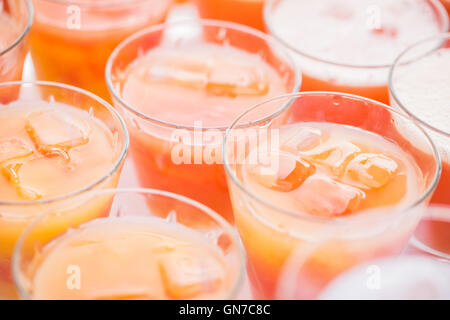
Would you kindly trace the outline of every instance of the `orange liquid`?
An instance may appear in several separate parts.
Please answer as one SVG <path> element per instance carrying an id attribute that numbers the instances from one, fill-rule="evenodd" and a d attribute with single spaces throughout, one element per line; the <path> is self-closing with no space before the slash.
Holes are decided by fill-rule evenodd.
<path id="1" fill-rule="evenodd" d="M 34 299 L 111 299 L 115 300 L 132 299 L 207 299 L 226 298 L 233 284 L 230 274 L 233 267 L 229 265 L 220 249 L 207 242 L 204 236 L 181 225 L 154 218 L 127 217 L 118 219 L 108 218 L 94 220 L 57 238 L 45 246 L 35 258 L 37 263 L 31 263 L 29 272 L 32 276 L 32 294 Z M 80 269 L 80 288 L 67 287 L 68 277 L 67 270 L 71 265 Z"/>
<path id="2" fill-rule="evenodd" d="M 2 124 L 0 131 L 0 201 L 9 202 L 23 202 L 23 204 L 11 205 L 0 205 L 0 298 L 13 290 L 3 287 L 1 282 L 10 282 L 9 264 L 14 245 L 26 226 L 38 215 L 51 209 L 53 205 L 63 205 L 65 200 L 55 201 L 53 203 L 32 205 L 33 201 L 47 199 L 66 195 L 94 184 L 107 174 L 113 167 L 121 151 L 114 136 L 105 125 L 89 113 L 70 106 L 57 103 L 36 102 L 30 103 L 19 101 L 0 107 L 0 120 Z M 47 224 L 36 237 L 46 237 L 65 227 L 68 223 L 75 224 L 84 221 L 88 218 L 103 215 L 108 203 L 99 200 L 97 203 L 89 203 L 81 210 L 75 210 L 69 214 L 56 217 Z M 116 187 L 118 180 L 118 174 L 114 173 L 96 187 L 101 188 Z"/>
<path id="3" fill-rule="evenodd" d="M 31 34 L 32 55 L 38 80 L 47 80 L 65 83 L 80 87 L 92 92 L 105 99 L 109 99 L 109 95 L 104 77 L 105 67 L 108 58 L 116 46 L 127 37 L 141 29 L 164 21 L 172 2 L 171 0 L 154 0 L 142 1 L 141 5 L 112 3 L 109 8 L 99 7 L 81 6 L 80 11 L 75 8 L 70 11 L 69 4 L 57 4 L 42 0 L 34 0 L 36 12 Z M 78 12 L 80 20 L 77 26 Z"/>
<path id="4" fill-rule="evenodd" d="M 450 0 L 440 0 L 446 9 L 449 15 L 450 15 Z"/>
<path id="5" fill-rule="evenodd" d="M 126 71 L 115 79 L 122 97 L 131 106 L 149 117 L 179 125 L 193 127 L 198 120 L 203 127 L 227 127 L 236 116 L 249 107 L 269 97 L 287 92 L 288 83 L 273 68 L 256 56 L 234 48 L 208 44 L 200 44 L 175 51 L 161 47 L 150 51 L 144 56 L 131 63 Z M 188 196 L 207 205 L 231 221 L 232 213 L 220 152 L 223 130 L 210 130 L 217 137 L 210 142 L 206 130 L 198 129 L 204 137 L 196 138 L 192 130 L 177 132 L 189 140 L 172 140 L 177 131 L 172 128 L 146 123 L 135 118 L 128 123 L 132 137 L 131 149 L 142 186 L 166 190 Z M 202 156 L 206 146 L 216 149 L 214 160 L 210 163 Z M 183 151 L 184 160 L 178 162 L 174 161 L 174 150 L 181 146 L 189 151 Z M 199 150 L 201 159 L 196 160 Z"/>
<path id="6" fill-rule="evenodd" d="M 387 83 L 389 66 L 404 49 L 421 39 L 445 31 L 443 19 L 449 19 L 438 15 L 436 9 L 429 1 L 401 0 L 383 1 L 376 4 L 371 1 L 352 0 L 343 2 L 334 0 L 323 1 L 285 0 L 276 2 L 266 23 L 270 32 L 299 52 L 295 58 L 303 73 L 302 89 L 306 91 L 329 91 L 349 93 L 367 97 L 385 103 L 389 102 Z"/>
<path id="7" fill-rule="evenodd" d="M 347 93 L 353 94 L 365 97 L 388 104 L 389 100 L 388 88 L 385 84 L 377 86 L 355 86 L 343 85 L 336 83 L 332 81 L 325 80 L 303 74 L 302 77 L 302 91 L 327 91 Z"/>
<path id="8" fill-rule="evenodd" d="M 224 20 L 247 25 L 254 28 L 264 31 L 263 10 L 265 0 L 196 0 L 201 18 L 210 19 Z"/>
<path id="9" fill-rule="evenodd" d="M 321 248 L 314 253 L 303 267 L 307 276 L 302 284 L 302 298 L 313 298 L 331 280 L 342 271 L 365 260 L 398 252 L 406 242 L 418 222 L 419 216 L 411 217 L 393 232 L 387 229 L 373 235 L 374 224 L 369 222 L 340 229 L 339 225 L 335 225 L 308 220 L 305 216 L 320 217 L 330 221 L 344 217 L 381 215 L 397 206 L 406 206 L 417 198 L 422 182 L 421 173 L 414 160 L 395 144 L 373 133 L 342 125 L 308 122 L 300 124 L 286 125 L 279 130 L 280 146 L 268 155 L 263 143 L 253 151 L 259 153 L 259 159 L 265 155 L 270 161 L 264 165 L 249 162 L 237 171 L 238 177 L 249 191 L 268 202 L 277 205 L 290 212 L 299 213 L 298 217 L 292 216 L 253 204 L 251 209 L 238 201 L 233 202 L 236 222 L 248 254 L 249 275 L 257 298 L 274 298 L 281 270 L 294 249 L 306 250 L 317 240 L 330 237 Z M 236 197 L 237 190 L 232 190 L 232 198 Z M 252 152 L 247 159 L 251 159 Z"/>

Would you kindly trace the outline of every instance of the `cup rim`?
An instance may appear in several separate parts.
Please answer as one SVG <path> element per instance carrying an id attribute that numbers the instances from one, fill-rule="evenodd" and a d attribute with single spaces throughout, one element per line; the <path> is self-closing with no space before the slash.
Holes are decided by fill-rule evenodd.
<path id="1" fill-rule="evenodd" d="M 11 86 L 16 86 L 23 87 L 21 86 L 36 87 L 50 87 L 66 89 L 79 93 L 97 102 L 108 110 L 111 115 L 118 120 L 122 129 L 124 137 L 124 141 L 122 149 L 117 159 L 109 171 L 106 172 L 100 179 L 85 187 L 62 195 L 31 201 L 0 201 L 0 206 L 30 206 L 44 204 L 48 204 L 77 196 L 92 189 L 114 174 L 120 168 L 124 161 L 129 148 L 129 134 L 125 122 L 118 112 L 106 101 L 90 92 L 83 89 L 66 84 L 56 82 L 44 81 L 14 81 L 10 82 L 0 83 L 0 88 Z"/>
<path id="2" fill-rule="evenodd" d="M 105 75 L 107 86 L 112 97 L 118 101 L 125 109 L 141 119 L 151 122 L 164 127 L 168 127 L 178 129 L 194 130 L 196 126 L 188 126 L 162 120 L 152 116 L 147 115 L 134 108 L 126 101 L 120 95 L 115 88 L 112 82 L 112 66 L 119 53 L 130 43 L 135 40 L 148 34 L 164 30 L 167 28 L 186 24 L 190 25 L 195 24 L 205 27 L 221 27 L 249 34 L 265 41 L 272 47 L 276 47 L 277 52 L 281 52 L 288 62 L 293 68 L 295 76 L 295 83 L 292 92 L 299 91 L 302 81 L 302 75 L 298 66 L 287 49 L 282 44 L 282 43 L 273 37 L 258 30 L 241 24 L 221 20 L 203 19 L 185 19 L 175 22 L 167 22 L 148 27 L 137 32 L 121 42 L 114 50 L 108 59 L 105 70 Z M 225 131 L 228 126 L 218 126 L 214 127 L 203 127 L 202 130 L 216 130 Z M 263 120 L 259 119 L 258 122 Z"/>
<path id="3" fill-rule="evenodd" d="M 400 100 L 396 92 L 393 79 L 395 71 L 397 66 L 403 64 L 399 61 L 412 50 L 427 42 L 442 39 L 445 41 L 450 41 L 450 32 L 446 32 L 434 36 L 423 39 L 409 46 L 403 51 L 400 54 L 396 59 L 390 68 L 389 72 L 388 81 L 388 86 L 391 96 L 396 103 L 400 108 L 403 111 L 418 122 L 423 126 L 430 130 L 446 137 L 450 139 L 450 131 L 446 132 L 434 126 L 427 121 L 415 115 L 415 113 L 410 111 Z M 431 52 L 427 52 L 427 54 L 434 52 L 442 48 L 441 44 L 438 48 L 433 48 Z"/>
<path id="4" fill-rule="evenodd" d="M 237 250 L 237 255 L 239 260 L 238 274 L 226 299 L 231 299 L 237 296 L 244 280 L 244 275 L 246 266 L 244 250 L 237 232 L 223 217 L 213 210 L 205 205 L 197 201 L 182 195 L 162 190 L 143 188 L 118 188 L 116 189 L 108 189 L 91 191 L 85 195 L 91 198 L 101 195 L 113 194 L 114 195 L 127 193 L 147 195 L 155 195 L 173 199 L 198 209 L 202 212 L 206 214 L 219 224 L 232 238 L 235 243 Z M 22 285 L 19 274 L 20 255 L 20 251 L 28 235 L 39 222 L 46 216 L 53 213 L 55 210 L 49 210 L 39 215 L 30 223 L 27 226 L 20 236 L 14 247 L 12 258 L 12 273 L 14 282 L 22 298 L 28 300 L 33 299 L 26 291 Z"/>
<path id="5" fill-rule="evenodd" d="M 426 200 L 433 192 L 437 186 L 442 171 L 442 167 L 440 154 L 435 144 L 426 131 L 420 126 L 416 120 L 401 113 L 383 103 L 367 98 L 351 94 L 328 91 L 304 91 L 291 94 L 283 95 L 269 99 L 257 104 L 240 114 L 227 129 L 222 144 L 222 159 L 226 174 L 230 178 L 232 183 L 238 187 L 245 194 L 257 202 L 270 209 L 296 219 L 302 219 L 314 222 L 319 222 L 334 225 L 344 225 L 356 223 L 373 219 L 378 221 L 378 215 L 358 215 L 346 217 L 341 217 L 332 219 L 308 214 L 306 213 L 287 210 L 262 198 L 249 190 L 239 180 L 231 168 L 227 156 L 226 147 L 229 135 L 241 118 L 257 108 L 278 100 L 288 99 L 291 101 L 306 96 L 316 96 L 320 95 L 333 96 L 338 95 L 342 97 L 368 102 L 382 107 L 386 109 L 391 113 L 413 123 L 416 128 L 422 133 L 431 147 L 433 152 L 436 165 L 434 176 L 426 190 L 422 192 L 420 197 L 409 205 L 404 206 L 399 209 L 394 208 L 380 211 L 388 211 L 398 213 L 404 213 L 409 211 L 416 207 Z"/>
<path id="6" fill-rule="evenodd" d="M 320 58 L 310 54 L 298 49 L 287 41 L 280 37 L 274 29 L 270 18 L 270 11 L 276 3 L 281 0 L 266 0 L 263 11 L 264 23 L 268 33 L 282 43 L 292 51 L 296 54 L 304 57 L 327 65 L 347 68 L 358 69 L 367 69 L 372 70 L 389 69 L 392 64 L 372 65 L 356 65 L 345 63 L 338 63 L 340 62 Z M 450 22 L 450 18 L 445 8 L 439 0 L 426 0 L 436 9 L 437 15 L 443 19 L 443 26 L 441 32 L 445 32 L 449 30 Z"/>
<path id="7" fill-rule="evenodd" d="M 18 37 L 8 46 L 2 50 L 0 50 L 0 56 L 1 56 L 12 50 L 14 48 L 19 45 L 29 32 L 31 28 L 33 22 L 34 16 L 34 8 L 31 2 L 31 0 L 23 0 L 25 3 L 27 7 L 28 11 L 28 17 L 26 25 L 24 29 Z"/>

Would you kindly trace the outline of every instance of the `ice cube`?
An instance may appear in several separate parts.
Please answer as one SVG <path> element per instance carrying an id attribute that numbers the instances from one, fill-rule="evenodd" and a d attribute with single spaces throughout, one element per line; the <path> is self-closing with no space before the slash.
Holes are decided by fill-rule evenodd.
<path id="1" fill-rule="evenodd" d="M 323 144 L 311 150 L 304 152 L 300 152 L 301 155 L 306 157 L 312 161 L 323 165 L 329 168 L 331 172 L 340 177 L 344 172 L 346 165 L 362 150 L 357 146 L 350 142 L 345 141 L 343 142 L 331 142 Z"/>
<path id="2" fill-rule="evenodd" d="M 269 91 L 269 83 L 263 72 L 255 67 L 237 64 L 219 64 L 219 62 L 209 71 L 208 82 L 206 88 L 210 93 L 221 96 L 228 96 L 232 97 L 241 96 L 261 96 L 266 95 Z"/>
<path id="3" fill-rule="evenodd" d="M 358 155 L 348 163 L 346 170 L 346 176 L 352 180 L 361 183 L 364 187 L 371 188 L 380 188 L 387 184 L 393 177 L 398 168 L 398 165 L 396 161 L 388 157 L 381 154 L 363 153 Z"/>
<path id="4" fill-rule="evenodd" d="M 153 81 L 177 84 L 184 87 L 199 90 L 205 90 L 212 94 L 219 96 L 228 96 L 235 97 L 240 95 L 245 96 L 261 96 L 267 94 L 269 90 L 269 82 L 265 74 L 258 68 L 240 64 L 237 62 L 224 62 L 223 59 L 209 57 L 206 60 L 204 56 L 190 55 L 173 55 L 169 56 L 155 55 L 149 59 L 149 64 L 145 72 L 145 78 L 149 81 Z"/>
<path id="5" fill-rule="evenodd" d="M 28 187 L 22 184 L 19 174 L 19 171 L 23 164 L 24 163 L 10 163 L 1 167 L 1 172 L 4 177 L 13 184 L 16 189 L 17 194 L 23 199 L 32 201 L 33 200 L 37 200 L 42 198 L 42 194 L 38 191 L 30 187 Z"/>
<path id="6" fill-rule="evenodd" d="M 47 111 L 36 112 L 29 115 L 27 121 L 25 128 L 29 136 L 34 143 L 39 152 L 48 157 L 55 156 L 62 156 L 67 162 L 71 161 L 68 152 L 72 148 L 84 145 L 89 142 L 89 126 L 86 122 L 78 121 L 58 111 L 52 110 L 45 110 Z"/>
<path id="7" fill-rule="evenodd" d="M 42 194 L 37 190 L 28 186 L 20 185 L 16 188 L 17 192 L 22 199 L 32 201 L 38 200 L 42 198 Z"/>
<path id="8" fill-rule="evenodd" d="M 203 293 L 207 293 L 216 290 L 221 284 L 224 278 L 224 272 L 223 265 L 218 261 L 212 257 L 199 252 L 195 253 L 189 252 L 182 252 L 178 250 L 172 253 L 164 255 L 160 263 L 160 269 L 161 275 L 166 291 L 170 298 L 175 299 L 187 299 L 195 297 Z"/>
<path id="9" fill-rule="evenodd" d="M 317 128 L 307 127 L 303 127 L 291 131 L 286 133 L 286 136 L 281 138 L 282 139 L 281 145 L 281 149 L 294 153 L 301 151 L 306 151 L 317 147 L 321 143 L 323 138 L 323 134 L 321 130 Z"/>
<path id="10" fill-rule="evenodd" d="M 205 87 L 208 80 L 208 63 L 195 57 L 190 57 L 188 58 L 180 56 L 176 57 L 154 55 L 149 62 L 145 75 L 147 80 L 172 83 L 195 89 L 201 89 Z"/>
<path id="11" fill-rule="evenodd" d="M 23 164 L 21 163 L 11 163 L 1 167 L 2 173 L 4 177 L 14 185 L 18 185 L 20 184 L 19 171 Z"/>
<path id="12" fill-rule="evenodd" d="M 268 164 L 260 164 L 249 166 L 249 174 L 251 178 L 267 188 L 282 192 L 288 192 L 300 187 L 305 180 L 314 173 L 316 169 L 313 164 L 305 160 L 299 158 L 291 154 L 285 153 L 271 154 Z"/>
<path id="13" fill-rule="evenodd" d="M 15 137 L 11 137 L 13 138 L 8 138 L 0 139 L 0 163 L 8 161 L 26 157 L 32 154 L 33 152 L 32 146 L 28 144 L 25 140 Z"/>
<path id="14" fill-rule="evenodd" d="M 365 193 L 359 189 L 333 180 L 327 176 L 317 174 L 307 179 L 303 184 L 296 192 L 296 198 L 306 212 L 316 215 L 328 217 L 339 216 L 357 210 L 361 200 L 365 198 Z"/>

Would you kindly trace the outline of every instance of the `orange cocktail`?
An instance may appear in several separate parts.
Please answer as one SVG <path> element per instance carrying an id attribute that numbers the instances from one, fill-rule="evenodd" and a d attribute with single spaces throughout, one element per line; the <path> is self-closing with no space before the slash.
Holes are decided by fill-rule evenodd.
<path id="1" fill-rule="evenodd" d="M 392 67 L 389 82 L 390 80 L 391 105 L 409 114 L 421 123 L 438 147 L 442 162 L 442 175 L 431 202 L 440 205 L 450 205 L 450 131 L 449 127 L 450 115 L 450 91 L 449 87 L 450 79 L 450 34 L 446 33 L 422 41 L 410 47 L 400 55 Z M 444 237 L 450 233 L 450 223 L 433 223 L 428 220 L 424 220 L 420 228 L 434 229 L 436 239 Z M 430 250 L 437 249 L 448 256 L 450 252 L 450 243 L 445 247 L 439 245 L 439 249 L 433 246 L 433 239 L 429 238 L 430 243 L 424 243 L 430 246 Z"/>
<path id="2" fill-rule="evenodd" d="M 262 33 L 244 26 L 218 21 L 188 21 L 151 27 L 131 37 L 120 45 L 112 55 L 107 67 L 107 77 L 115 105 L 124 113 L 132 138 L 132 154 L 142 186 L 166 190 L 184 195 L 207 205 L 231 221 L 232 213 L 220 152 L 223 133 L 234 117 L 262 99 L 281 94 L 298 90 L 300 78 L 287 54 L 273 39 Z"/>
<path id="3" fill-rule="evenodd" d="M 229 299 L 234 297 L 240 287 L 244 270 L 243 254 L 237 234 L 226 221 L 213 211 L 187 198 L 157 190 L 145 189 L 122 189 L 89 193 L 71 205 L 84 207 L 89 202 L 114 198 L 108 217 L 88 219 L 83 225 L 68 225 L 66 229 L 45 240 L 36 238 L 36 230 L 53 218 L 55 211 L 39 217 L 27 230 L 19 241 L 15 251 L 13 267 L 15 279 L 22 298 L 43 299 L 87 299 L 91 300 L 106 299 L 110 300 L 151 299 Z M 148 205 L 155 201 L 166 203 L 166 215 L 155 214 Z M 59 208 L 64 212 L 67 208 Z"/>
<path id="4" fill-rule="evenodd" d="M 409 45 L 421 39 L 448 30 L 448 14 L 438 0 L 393 0 L 383 1 L 361 0 L 338 1 L 334 0 L 313 1 L 305 0 L 270 0 L 265 7 L 265 22 L 268 32 L 279 39 L 294 51 L 294 57 L 303 73 L 303 91 L 330 91 L 350 93 L 370 98 L 385 103 L 389 102 L 387 83 L 388 71 L 396 56 Z"/>
<path id="5" fill-rule="evenodd" d="M 36 14 L 31 34 L 31 50 L 38 80 L 47 80 L 67 83 L 90 91 L 105 99 L 109 98 L 104 76 L 106 62 L 113 49 L 124 39 L 138 30 L 164 21 L 173 1 L 169 0 L 127 0 L 123 1 L 111 0 L 82 0 L 72 1 L 34 0 Z"/>
<path id="6" fill-rule="evenodd" d="M 450 0 L 441 0 L 442 3 L 446 9 L 450 16 Z"/>
<path id="7" fill-rule="evenodd" d="M 201 17 L 207 19 L 216 19 L 229 21 L 244 24 L 257 29 L 264 31 L 263 10 L 265 0 L 195 0 Z"/>
<path id="8" fill-rule="evenodd" d="M 128 137 L 126 129 L 119 115 L 103 101 L 90 94 L 68 86 L 52 83 L 41 83 L 6 83 L 0 85 L 0 95 L 13 90 L 21 91 L 19 99 L 0 105 L 0 185 L 0 297 L 9 298 L 13 293 L 10 271 L 11 254 L 16 241 L 27 225 L 38 215 L 56 205 L 65 205 L 69 200 L 78 199 L 86 190 L 116 187 L 128 144 Z M 98 201 L 64 215 L 58 215 L 39 230 L 39 237 L 45 237 L 65 227 L 68 223 L 75 224 L 90 218 L 104 214 L 109 202 Z"/>
<path id="9" fill-rule="evenodd" d="M 21 80 L 25 57 L 28 51 L 27 40 L 28 36 L 28 32 L 31 26 L 33 18 L 33 9 L 30 1 L 26 0 L 4 0 L 0 2 L 0 82 Z M 6 97 L 0 97 L 1 102 Z"/>
<path id="10" fill-rule="evenodd" d="M 256 298 L 274 298 L 280 274 L 289 257 L 296 252 L 307 252 L 314 243 L 323 242 L 320 250 L 315 251 L 304 268 L 307 280 L 298 298 L 314 298 L 327 283 L 344 270 L 365 260 L 398 253 L 407 242 L 415 228 L 425 208 L 424 202 L 431 194 L 439 177 L 440 169 L 433 143 L 413 121 L 374 101 L 341 93 L 309 92 L 272 99 L 253 108 L 235 120 L 225 139 L 225 167 L 227 171 L 236 224 L 247 251 L 249 275 Z M 256 125 L 250 123 L 265 111 L 266 120 Z M 398 128 L 407 130 L 408 135 L 400 135 Z M 284 112 L 276 112 L 281 106 L 286 107 Z M 415 148 L 419 144 L 423 147 L 424 151 Z"/>

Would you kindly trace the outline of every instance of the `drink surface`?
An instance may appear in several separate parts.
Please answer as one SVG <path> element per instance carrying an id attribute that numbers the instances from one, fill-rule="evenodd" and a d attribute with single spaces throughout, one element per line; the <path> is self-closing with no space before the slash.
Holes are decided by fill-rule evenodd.
<path id="1" fill-rule="evenodd" d="M 450 91 L 448 85 L 450 81 L 450 48 L 441 48 L 430 52 L 423 50 L 434 49 L 434 47 L 420 45 L 422 46 L 409 50 L 407 54 L 397 64 L 393 70 L 392 83 L 391 91 L 395 95 L 395 99 L 391 99 L 393 107 L 400 105 L 404 109 L 427 125 L 426 130 L 434 142 L 440 153 L 442 162 L 442 174 L 437 188 L 432 199 L 432 203 L 450 204 L 450 130 L 449 126 L 450 120 Z M 438 41 L 431 41 L 430 45 L 441 45 Z M 408 60 L 409 57 L 414 58 Z"/>
<path id="2" fill-rule="evenodd" d="M 442 27 L 436 13 L 428 1 L 404 0 L 392 0 L 388 1 L 354 0 L 344 1 L 334 0 L 318 1 L 296 0 L 287 0 L 279 3 L 274 9 L 268 22 L 273 33 L 301 52 L 313 57 L 331 62 L 356 66 L 383 66 L 390 65 L 399 54 L 409 45 L 423 38 L 439 33 Z"/>
<path id="3" fill-rule="evenodd" d="M 281 127 L 279 133 L 279 147 L 269 149 L 263 144 L 251 152 L 242 171 L 242 181 L 248 189 L 262 199 L 274 204 L 281 204 L 285 210 L 331 218 L 341 217 L 353 214 L 362 214 L 364 210 L 409 204 L 417 197 L 422 182 L 420 171 L 413 159 L 395 144 L 376 134 L 353 127 L 327 123 L 306 122 Z M 258 163 L 252 164 L 249 159 L 258 159 Z M 251 154 L 257 151 L 258 155 Z"/>
<path id="4" fill-rule="evenodd" d="M 139 217 L 123 217 L 121 218 L 105 218 L 94 220 L 68 232 L 46 245 L 36 258 L 38 262 L 33 270 L 32 296 L 38 299 L 204 299 L 224 298 L 230 289 L 230 280 L 225 257 L 218 247 L 212 245 L 203 235 L 184 226 L 157 218 Z M 79 290 L 71 290 L 66 286 L 68 276 L 66 271 L 69 266 L 77 266 L 81 272 L 81 284 Z"/>
<path id="5" fill-rule="evenodd" d="M 413 62 L 400 65 L 394 73 L 392 81 L 395 94 L 400 103 L 412 114 L 429 125 L 449 135 L 450 135 L 450 91 L 449 87 L 450 79 L 450 48 L 442 48 L 415 60 Z M 450 146 L 448 143 L 448 137 L 446 144 L 441 139 L 433 137 L 446 146 L 450 153 Z"/>
<path id="6" fill-rule="evenodd" d="M 195 121 L 202 121 L 203 127 L 226 127 L 243 111 L 268 97 L 286 93 L 286 83 L 276 71 L 261 59 L 258 55 L 254 55 L 235 48 L 210 44 L 199 44 L 183 48 L 173 49 L 161 47 L 150 51 L 132 63 L 124 73 L 118 77 L 121 95 L 128 104 L 142 113 L 156 119 L 180 125 L 193 126 Z"/>
<path id="7" fill-rule="evenodd" d="M 7 105 L 2 105 L 0 109 L 0 164 L 0 177 L 1 201 L 29 201 L 50 198 L 74 192 L 84 188 L 98 181 L 111 170 L 120 151 L 115 136 L 95 115 L 68 105 L 54 102 L 48 103 L 43 101 L 31 102 L 16 101 Z"/>

